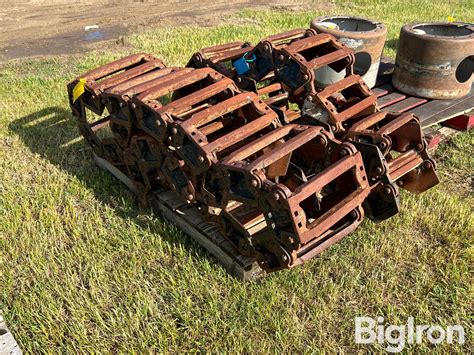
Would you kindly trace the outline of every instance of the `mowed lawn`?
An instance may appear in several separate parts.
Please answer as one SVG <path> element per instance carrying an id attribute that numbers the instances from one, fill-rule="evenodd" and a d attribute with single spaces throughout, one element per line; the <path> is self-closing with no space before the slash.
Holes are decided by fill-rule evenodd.
<path id="1" fill-rule="evenodd" d="M 413 315 L 416 324 L 463 325 L 467 336 L 465 346 L 441 344 L 436 347 L 425 342 L 407 349 L 426 352 L 469 351 L 472 347 L 473 285 L 472 281 L 474 220 L 473 210 L 474 133 L 462 133 L 435 154 L 442 183 L 420 196 L 402 193 L 401 213 L 379 225 L 365 220 L 357 231 L 303 266 L 273 274 L 256 283 L 243 284 L 229 275 L 203 248 L 174 226 L 146 211 L 139 211 L 130 192 L 116 180 L 93 165 L 90 151 L 78 134 L 67 104 L 65 85 L 73 78 L 89 69 L 132 52 L 145 51 L 160 57 L 169 65 L 184 65 L 192 53 L 201 47 L 239 39 L 255 42 L 268 34 L 299 27 L 308 27 L 312 17 L 323 14 L 354 14 L 384 21 L 390 30 L 385 54 L 394 57 L 399 28 L 406 22 L 428 20 L 446 20 L 449 15 L 463 21 L 474 22 L 474 7 L 470 1 L 424 1 L 408 2 L 400 1 L 355 1 L 324 6 L 325 10 L 299 12 L 243 11 L 223 20 L 222 26 L 203 28 L 187 27 L 156 30 L 131 36 L 128 40 L 133 48 L 127 53 L 112 48 L 90 54 L 11 62 L 0 67 L 0 309 L 22 349 L 28 353 L 47 352 L 99 352 L 225 350 L 261 352 L 318 351 L 382 351 L 381 345 L 355 345 L 354 340 L 354 316 L 385 317 L 385 324 L 403 324 Z"/>

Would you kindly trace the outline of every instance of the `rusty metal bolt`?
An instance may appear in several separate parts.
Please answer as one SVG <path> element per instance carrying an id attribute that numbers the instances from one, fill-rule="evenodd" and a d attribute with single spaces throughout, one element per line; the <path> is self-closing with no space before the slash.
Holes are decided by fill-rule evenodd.
<path id="1" fill-rule="evenodd" d="M 387 145 L 384 141 L 382 141 L 379 143 L 379 147 L 382 149 L 385 149 Z"/>
<path id="2" fill-rule="evenodd" d="M 340 153 L 341 156 L 345 156 L 350 154 L 350 151 L 346 149 L 342 149 Z"/>
<path id="3" fill-rule="evenodd" d="M 357 217 L 357 212 L 354 210 L 350 212 L 350 216 L 354 218 Z"/>
<path id="4" fill-rule="evenodd" d="M 188 195 L 188 200 L 192 201 L 194 198 L 195 197 L 191 194 Z"/>
<path id="5" fill-rule="evenodd" d="M 425 161 L 423 165 L 424 167 L 424 168 L 428 169 L 432 168 L 432 163 L 429 161 Z"/>
<path id="6" fill-rule="evenodd" d="M 416 144 L 416 148 L 419 152 L 420 151 L 423 149 L 423 145 L 421 143 L 417 143 L 419 144 Z"/>
<path id="7" fill-rule="evenodd" d="M 400 180 L 397 181 L 398 186 L 403 186 L 404 182 L 404 181 L 400 179 Z"/>
<path id="8" fill-rule="evenodd" d="M 318 143 L 324 146 L 328 145 L 327 144 L 327 142 L 325 138 L 320 136 L 317 141 Z"/>

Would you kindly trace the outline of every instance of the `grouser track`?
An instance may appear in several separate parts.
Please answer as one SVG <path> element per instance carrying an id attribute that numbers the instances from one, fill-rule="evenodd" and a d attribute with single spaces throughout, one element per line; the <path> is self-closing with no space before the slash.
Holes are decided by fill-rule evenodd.
<path id="1" fill-rule="evenodd" d="M 418 119 L 410 114 L 393 114 L 379 111 L 374 95 L 353 68 L 354 58 L 353 52 L 329 34 L 319 34 L 312 30 L 298 29 L 268 37 L 254 46 L 247 42 L 236 42 L 203 49 L 194 54 L 185 68 L 167 67 L 158 59 L 146 54 L 135 54 L 100 67 L 80 76 L 68 85 L 69 101 L 81 133 L 98 156 L 105 159 L 130 177 L 136 186 L 141 204 L 146 204 L 149 193 L 161 186 L 174 190 L 200 210 L 207 220 L 218 225 L 222 233 L 245 255 L 255 257 L 267 272 L 293 267 L 313 257 L 357 228 L 365 216 L 375 221 L 387 219 L 399 212 L 399 187 L 418 194 L 439 183 L 435 163 L 429 156 Z M 332 71 L 339 73 L 342 80 L 323 86 L 325 74 Z"/>

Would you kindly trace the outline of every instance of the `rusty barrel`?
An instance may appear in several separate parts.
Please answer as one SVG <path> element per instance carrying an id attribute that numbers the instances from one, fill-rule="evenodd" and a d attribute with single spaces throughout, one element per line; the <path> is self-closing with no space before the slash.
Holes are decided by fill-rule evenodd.
<path id="1" fill-rule="evenodd" d="M 418 96 L 434 99 L 453 99 L 467 95 L 470 91 L 473 79 L 472 73 L 474 69 L 474 25 L 465 23 L 416 23 L 408 24 L 402 27 L 400 34 L 395 67 L 392 79 L 393 85 L 402 92 Z"/>
<path id="2" fill-rule="evenodd" d="M 312 20 L 311 27 L 319 33 L 328 33 L 332 35 L 345 45 L 354 51 L 355 55 L 354 71 L 361 76 L 370 88 L 374 87 L 376 82 L 379 65 L 387 34 L 387 30 L 383 23 L 359 17 L 345 16 L 321 16 Z M 333 83 L 343 78 L 339 73 L 333 72 L 325 73 L 327 77 L 327 84 Z"/>

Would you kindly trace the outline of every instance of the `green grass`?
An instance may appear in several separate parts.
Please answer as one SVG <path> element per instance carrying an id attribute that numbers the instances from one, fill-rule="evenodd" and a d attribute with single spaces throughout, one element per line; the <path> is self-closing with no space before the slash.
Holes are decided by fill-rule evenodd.
<path id="1" fill-rule="evenodd" d="M 221 266 L 194 241 L 164 220 L 138 210 L 131 194 L 111 176 L 95 167 L 85 143 L 80 139 L 68 109 L 65 91 L 66 83 L 81 72 L 127 53 L 110 50 L 85 55 L 9 62 L 0 69 L 0 307 L 12 332 L 25 352 L 87 351 L 128 352 L 156 349 L 164 351 L 199 350 L 224 350 L 270 352 L 291 351 L 382 351 L 380 346 L 356 346 L 353 337 L 355 316 L 384 316 L 388 324 L 404 324 L 409 316 L 414 316 L 417 324 L 463 324 L 468 335 L 464 348 L 444 344 L 435 348 L 425 342 L 410 349 L 423 352 L 468 351 L 472 346 L 472 280 L 474 220 L 472 184 L 474 133 L 462 133 L 437 153 L 441 184 L 422 195 L 402 194 L 402 212 L 379 225 L 366 220 L 356 232 L 303 266 L 274 274 L 256 283 L 244 284 L 229 276 Z M 238 39 L 257 40 L 269 33 L 308 25 L 310 19 L 322 12 L 262 12 L 244 11 L 217 27 L 165 29 L 131 36 L 132 52 L 143 50 L 161 57 L 169 64 L 183 65 L 192 52 L 203 46 Z M 474 10 L 470 2 L 394 1 L 356 1 L 349 4 L 338 2 L 332 12 L 357 14 L 382 20 L 390 27 L 387 54 L 394 56 L 397 32 L 403 23 L 416 20 L 443 20 L 452 15 L 461 20 L 474 22 Z"/>

